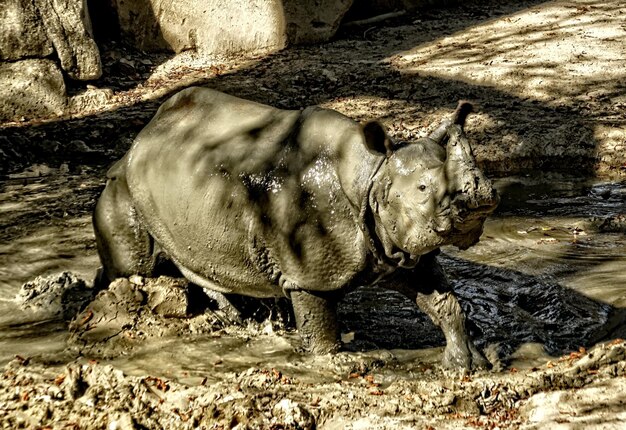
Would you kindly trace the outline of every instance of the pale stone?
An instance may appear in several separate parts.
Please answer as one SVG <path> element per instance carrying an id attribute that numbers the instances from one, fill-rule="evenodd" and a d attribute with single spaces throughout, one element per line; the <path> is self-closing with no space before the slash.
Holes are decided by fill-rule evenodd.
<path id="1" fill-rule="evenodd" d="M 289 43 L 311 43 L 327 40 L 334 35 L 343 16 L 353 0 L 252 0 L 248 1 L 210 0 L 200 2 L 193 0 L 111 0 L 117 12 L 121 32 L 142 50 L 170 50 L 177 52 L 192 50 L 205 54 L 218 55 L 229 55 L 272 52 L 283 48 Z"/>
<path id="2" fill-rule="evenodd" d="M 86 0 L 35 0 L 43 21 L 48 37 L 52 42 L 60 60 L 62 69 L 73 79 L 82 80 L 90 80 L 97 79 L 102 75 L 102 70 L 99 51 L 92 35 L 91 21 L 89 15 Z"/>
<path id="3" fill-rule="evenodd" d="M 28 59 L 16 62 L 6 63 L 0 63 L 0 120 L 30 119 L 41 117 L 61 115 L 65 112 L 67 99 L 64 81 L 60 70 L 52 60 L 44 59 Z"/>
<path id="4" fill-rule="evenodd" d="M 51 55 L 54 51 L 52 45 L 46 34 L 41 22 L 38 12 L 31 0 L 0 0 L 0 61 L 13 60 L 17 60 L 29 57 L 45 57 Z"/>

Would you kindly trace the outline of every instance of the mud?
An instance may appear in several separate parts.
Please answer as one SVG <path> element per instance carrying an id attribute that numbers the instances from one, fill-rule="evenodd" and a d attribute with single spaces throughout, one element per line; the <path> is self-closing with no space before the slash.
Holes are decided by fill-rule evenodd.
<path id="1" fill-rule="evenodd" d="M 53 361 L 43 355 L 31 358 L 19 356 L 7 364 L 0 379 L 0 418 L 4 428 L 116 428 L 120 429 L 265 428 L 496 428 L 536 428 L 568 423 L 577 426 L 623 422 L 626 385 L 626 343 L 620 339 L 597 345 L 588 351 L 584 348 L 532 367 L 469 374 L 445 371 L 438 365 L 439 347 L 434 354 L 379 349 L 361 353 L 349 352 L 317 357 L 292 352 L 292 364 L 278 363 L 273 368 L 265 363 L 231 372 L 219 358 L 212 363 L 213 373 L 179 369 L 174 375 L 163 372 L 142 372 L 140 376 L 128 374 L 100 359 L 138 353 L 144 347 L 165 339 L 184 338 L 186 342 L 196 342 L 201 337 L 248 343 L 254 338 L 275 345 L 287 335 L 290 349 L 298 350 L 298 341 L 288 324 L 267 321 L 234 325 L 212 300 L 183 281 L 170 278 L 118 280 L 86 302 L 85 298 L 94 292 L 76 277 L 67 273 L 35 280 L 23 286 L 18 300 L 28 312 L 39 313 L 62 296 L 67 305 L 55 314 L 63 317 L 68 309 L 84 308 L 69 324 L 68 348 Z M 532 351 L 531 343 L 516 352 L 518 357 Z M 490 359 L 497 361 L 497 353 L 492 349 Z"/>
<path id="2" fill-rule="evenodd" d="M 626 344 L 621 340 L 573 353 L 539 367 L 526 370 L 511 369 L 505 373 L 464 375 L 444 373 L 434 364 L 417 362 L 413 364 L 407 377 L 397 377 L 397 368 L 404 365 L 390 352 L 367 358 L 334 356 L 325 358 L 324 369 L 334 375 L 334 380 L 310 382 L 272 368 L 250 368 L 244 372 L 226 373 L 221 381 L 209 384 L 203 379 L 184 384 L 161 376 L 129 376 L 114 367 L 80 359 L 63 366 L 42 365 L 19 356 L 6 366 L 0 380 L 0 414 L 4 428 L 28 428 L 48 426 L 52 428 L 187 429 L 198 428 L 432 428 L 517 428 L 524 422 L 527 429 L 570 423 L 572 427 L 615 422 L 616 418 L 623 419 L 626 361 Z M 582 401 L 557 404 L 549 398 L 581 397 L 585 394 L 593 396 Z M 584 408 L 593 404 L 592 413 Z"/>
<path id="3" fill-rule="evenodd" d="M 626 418 L 625 344 L 618 339 L 626 337 L 626 266 L 624 156 L 624 8 L 617 2 L 489 1 L 419 12 L 374 27 L 347 31 L 329 44 L 287 50 L 267 58 L 242 59 L 228 63 L 194 57 L 190 52 L 177 57 L 138 52 L 111 41 L 103 45 L 104 78 L 88 88 L 73 86 L 73 112 L 69 117 L 0 124 L 0 295 L 0 428 L 329 428 L 623 428 Z M 500 208 L 487 223 L 482 242 L 465 253 L 446 248 L 441 259 L 469 319 L 471 332 L 496 368 L 491 372 L 455 375 L 438 367 L 444 340 L 439 330 L 404 297 L 372 288 L 357 290 L 346 297 L 339 310 L 344 350 L 335 356 L 315 357 L 302 353 L 288 314 L 268 302 L 253 309 L 249 320 L 176 280 L 121 279 L 113 288 L 99 293 L 90 288 L 98 263 L 89 216 L 102 185 L 107 166 L 127 150 L 135 135 L 152 117 L 163 98 L 188 85 L 205 85 L 267 104 L 293 110 L 317 103 L 361 120 L 381 119 L 396 139 L 414 139 L 451 112 L 459 98 L 470 98 L 480 106 L 466 126 L 480 164 L 492 175 L 507 175 L 495 182 L 503 198 Z M 164 288 L 176 293 L 162 301 Z"/>
<path id="4" fill-rule="evenodd" d="M 491 372 L 461 373 L 441 369 L 442 336 L 432 323 L 401 295 L 373 288 L 361 289 L 349 294 L 339 307 L 344 351 L 335 355 L 316 357 L 301 352 L 300 341 L 288 316 L 281 319 L 262 317 L 282 315 L 279 307 L 255 319 L 237 319 L 201 290 L 178 278 L 120 279 L 96 294 L 88 284 L 71 273 L 42 277 L 23 285 L 15 301 L 33 318 L 61 319 L 79 309 L 65 330 L 63 351 L 47 351 L 27 357 L 20 355 L 6 365 L 0 384 L 0 420 L 6 428 L 50 427 L 55 428 L 304 428 L 543 428 L 555 426 L 611 428 L 623 424 L 626 386 L 626 344 L 621 339 L 595 344 L 602 339 L 612 339 L 625 332 L 623 311 L 538 277 L 504 268 L 484 266 L 455 256 L 449 250 L 440 258 L 471 321 L 472 333 L 495 367 Z M 597 217 L 589 219 L 589 235 Z M 503 213 L 509 209 L 505 197 Z"/>

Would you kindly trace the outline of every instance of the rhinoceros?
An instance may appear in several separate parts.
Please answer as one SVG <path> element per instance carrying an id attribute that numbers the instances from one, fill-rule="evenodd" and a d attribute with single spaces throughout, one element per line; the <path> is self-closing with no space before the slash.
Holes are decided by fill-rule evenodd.
<path id="1" fill-rule="evenodd" d="M 306 348 L 317 355 L 336 351 L 339 345 L 336 306 L 343 293 L 359 286 L 376 284 L 405 294 L 438 324 L 446 337 L 443 365 L 454 368 L 475 368 L 489 366 L 466 332 L 465 317 L 436 257 L 440 247 L 451 244 L 464 249 L 478 242 L 486 218 L 498 204 L 498 196 L 490 182 L 478 168 L 462 126 L 472 105 L 460 103 L 452 118 L 444 121 L 429 137 L 410 142 L 393 142 L 379 122 L 359 123 L 335 111 L 314 106 L 301 110 L 283 110 L 235 97 L 211 89 L 194 87 L 181 91 L 167 100 L 137 137 L 127 154 L 107 172 L 108 181 L 93 213 L 98 252 L 103 266 L 102 282 L 132 275 L 153 276 L 158 270 L 158 261 L 171 261 L 188 281 L 213 291 L 259 297 L 287 296 L 291 301 L 299 333 Z"/>

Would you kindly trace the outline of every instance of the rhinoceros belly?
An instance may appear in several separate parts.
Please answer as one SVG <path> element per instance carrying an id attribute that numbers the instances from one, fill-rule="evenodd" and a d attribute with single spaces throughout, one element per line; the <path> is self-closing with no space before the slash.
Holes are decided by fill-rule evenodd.
<path id="1" fill-rule="evenodd" d="M 173 175 L 168 186 L 158 190 L 145 187 L 149 197 L 135 203 L 151 234 L 180 268 L 184 275 L 194 282 L 220 291 L 261 297 L 276 296 L 282 294 L 267 268 L 259 265 L 250 250 L 256 224 L 254 209 L 250 207 L 245 189 L 227 178 L 214 177 L 204 178 L 202 184 L 194 183 L 194 176 Z"/>
<path id="2" fill-rule="evenodd" d="M 364 265 L 366 253 L 362 234 L 356 221 L 358 214 L 342 193 L 333 162 L 317 151 L 303 151 L 294 136 L 300 112 L 283 111 L 207 90 L 181 92 L 164 104 L 150 124 L 140 133 L 128 155 L 127 178 L 133 202 L 151 234 L 180 268 L 184 275 L 198 284 L 222 291 L 260 297 L 282 295 L 284 290 L 299 288 L 310 290 L 334 290 L 346 285 Z"/>

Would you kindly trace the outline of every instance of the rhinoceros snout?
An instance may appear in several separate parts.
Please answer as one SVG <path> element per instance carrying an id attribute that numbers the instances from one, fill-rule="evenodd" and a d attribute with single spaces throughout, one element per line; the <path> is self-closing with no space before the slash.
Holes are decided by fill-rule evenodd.
<path id="1" fill-rule="evenodd" d="M 449 234 L 452 230 L 452 221 L 451 217 L 452 211 L 449 206 L 444 209 L 440 210 L 433 218 L 431 221 L 430 226 L 436 233 L 443 236 Z"/>
<path id="2" fill-rule="evenodd" d="M 467 200 L 467 208 L 473 211 L 484 213 L 489 213 L 493 211 L 498 206 L 499 202 L 499 197 L 497 192 L 489 183 L 488 189 L 478 193 Z"/>
<path id="3" fill-rule="evenodd" d="M 454 212 L 456 213 L 457 222 L 463 222 L 463 219 L 469 217 L 485 217 L 494 211 L 497 207 L 499 203 L 499 197 L 496 191 L 495 190 L 486 195 L 480 196 L 474 195 L 460 194 L 453 199 Z"/>

